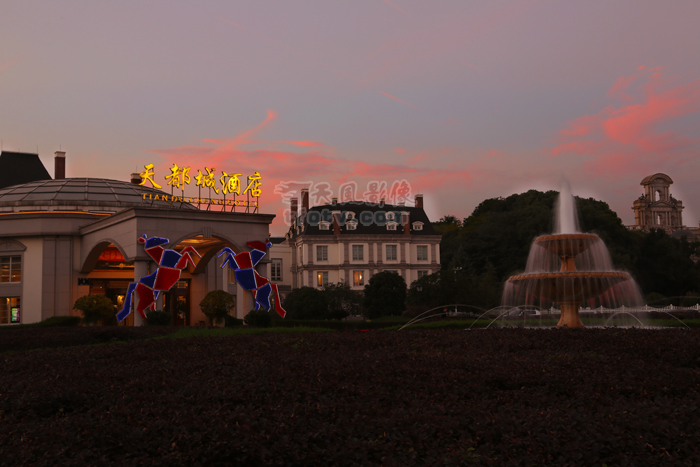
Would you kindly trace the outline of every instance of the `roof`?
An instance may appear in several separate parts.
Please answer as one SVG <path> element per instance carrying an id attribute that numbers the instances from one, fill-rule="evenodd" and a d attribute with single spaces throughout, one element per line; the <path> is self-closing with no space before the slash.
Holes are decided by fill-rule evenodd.
<path id="1" fill-rule="evenodd" d="M 15 185 L 36 181 L 52 179 L 48 172 L 39 158 L 38 154 L 29 153 L 1 151 L 0 156 L 0 189 Z"/>
<path id="2" fill-rule="evenodd" d="M 423 208 L 411 207 L 399 205 L 381 205 L 356 201 L 352 202 L 338 203 L 334 205 L 323 205 L 310 208 L 306 220 L 316 221 L 316 218 L 323 219 L 323 210 L 329 213 L 324 218 L 329 219 L 333 211 L 341 211 L 341 235 L 392 235 L 403 234 L 403 227 L 399 224 L 396 230 L 388 230 L 386 226 L 382 221 L 382 216 L 390 212 L 399 213 L 396 218 L 399 223 L 401 219 L 400 213 L 409 212 L 410 223 L 420 222 L 424 225 L 421 230 L 416 230 L 411 227 L 411 235 L 437 235 Z M 317 223 L 307 223 L 302 235 L 334 235 L 332 223 L 328 230 L 322 230 Z M 353 217 L 359 221 L 355 229 L 349 229 L 344 225 L 349 212 L 353 213 Z M 372 221 L 368 223 L 362 221 L 362 216 L 364 212 L 372 214 Z M 374 215 L 380 213 L 379 219 Z M 366 213 L 364 217 L 370 217 Z"/>
<path id="3" fill-rule="evenodd" d="M 148 207 L 198 209 L 188 203 L 172 203 L 168 201 L 149 199 L 151 195 L 161 197 L 169 193 L 123 181 L 94 178 L 65 178 L 67 179 L 35 181 L 0 189 L 0 207 L 35 206 L 78 206 L 107 211 L 117 211 L 127 207 L 138 206 Z M 143 193 L 147 194 L 145 201 Z"/>
<path id="4" fill-rule="evenodd" d="M 656 173 L 656 174 L 645 177 L 639 184 L 643 186 L 649 184 L 654 180 L 658 178 L 660 178 L 664 180 L 669 184 L 673 184 L 673 180 L 667 175 L 662 173 Z"/>

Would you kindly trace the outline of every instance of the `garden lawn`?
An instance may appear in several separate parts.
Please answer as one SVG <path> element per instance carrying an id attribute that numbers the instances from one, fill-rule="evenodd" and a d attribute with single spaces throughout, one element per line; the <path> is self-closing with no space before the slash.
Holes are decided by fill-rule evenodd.
<path id="1" fill-rule="evenodd" d="M 150 339 L 143 338 L 115 344 L 23 351 L 0 355 L 0 465 L 398 465 L 582 465 L 700 465 L 700 330 L 581 329 L 577 330 L 492 329 L 464 331 L 451 330 L 291 333 Z"/>

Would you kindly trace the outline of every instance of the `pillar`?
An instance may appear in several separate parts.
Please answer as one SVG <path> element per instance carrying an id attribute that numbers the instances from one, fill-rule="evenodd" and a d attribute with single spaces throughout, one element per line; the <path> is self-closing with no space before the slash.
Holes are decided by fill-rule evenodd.
<path id="1" fill-rule="evenodd" d="M 134 263 L 134 281 L 138 282 L 141 277 L 147 276 L 149 272 L 148 267 L 149 261 L 137 260 Z M 142 326 L 145 324 L 143 319 L 137 310 L 138 301 L 138 297 L 135 291 L 133 295 L 134 299 L 132 313 L 134 316 L 134 326 Z"/>
<path id="2" fill-rule="evenodd" d="M 243 319 L 248 312 L 254 308 L 252 293 L 244 289 L 236 282 L 236 318 Z"/>

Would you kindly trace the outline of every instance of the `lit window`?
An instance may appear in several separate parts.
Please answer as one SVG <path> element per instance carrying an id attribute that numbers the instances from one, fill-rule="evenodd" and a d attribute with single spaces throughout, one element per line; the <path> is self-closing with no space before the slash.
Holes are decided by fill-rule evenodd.
<path id="1" fill-rule="evenodd" d="M 354 271 L 353 275 L 354 281 L 354 286 L 363 286 L 364 284 L 364 280 L 363 271 Z"/>
<path id="2" fill-rule="evenodd" d="M 5 257 L 0 257 L 0 282 L 4 283 L 9 282 L 21 282 L 21 256 L 7 256 Z"/>
<path id="3" fill-rule="evenodd" d="M 397 245 L 386 245 L 386 260 L 389 261 L 396 261 L 397 259 Z"/>
<path id="4" fill-rule="evenodd" d="M 362 245 L 352 245 L 352 260 L 355 261 L 364 261 L 364 246 Z"/>
<path id="5" fill-rule="evenodd" d="M 318 223 L 319 227 L 319 230 L 329 230 L 330 224 L 329 222 L 322 221 Z"/>
<path id="6" fill-rule="evenodd" d="M 418 245 L 417 248 L 417 260 L 420 261 L 427 261 L 428 259 L 428 246 L 426 245 Z"/>
<path id="7" fill-rule="evenodd" d="M 316 250 L 316 257 L 317 261 L 328 261 L 328 246 L 326 245 L 317 245 Z"/>
<path id="8" fill-rule="evenodd" d="M 281 281 L 282 279 L 282 259 L 272 259 L 271 262 L 271 280 L 276 281 Z"/>
<path id="9" fill-rule="evenodd" d="M 319 271 L 317 275 L 317 281 L 318 287 L 325 287 L 327 286 L 329 282 L 328 275 L 328 271 Z"/>
<path id="10" fill-rule="evenodd" d="M 0 300 L 0 324 L 20 323 L 20 297 L 2 297 Z"/>
<path id="11" fill-rule="evenodd" d="M 419 270 L 418 269 L 417 274 L 418 279 L 420 279 L 425 276 L 429 275 L 429 271 L 425 270 Z"/>

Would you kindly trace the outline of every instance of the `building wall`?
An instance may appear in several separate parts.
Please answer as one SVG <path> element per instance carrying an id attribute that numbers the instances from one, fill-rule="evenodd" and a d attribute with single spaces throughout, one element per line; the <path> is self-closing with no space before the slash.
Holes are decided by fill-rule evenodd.
<path id="1" fill-rule="evenodd" d="M 40 237 L 27 237 L 20 240 L 27 248 L 23 255 L 22 273 L 21 322 L 24 324 L 34 323 L 42 320 L 42 288 L 43 286 L 41 269 L 43 256 L 43 239 Z"/>

